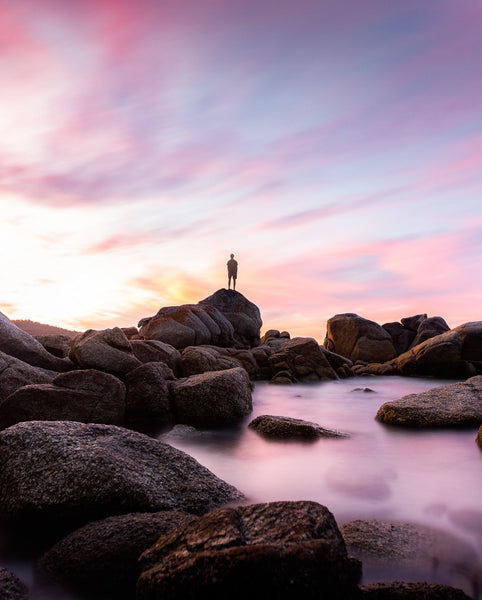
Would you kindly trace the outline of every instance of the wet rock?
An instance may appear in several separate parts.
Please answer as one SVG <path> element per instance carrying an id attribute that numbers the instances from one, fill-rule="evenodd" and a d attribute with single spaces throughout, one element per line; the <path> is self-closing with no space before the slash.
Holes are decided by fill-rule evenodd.
<path id="1" fill-rule="evenodd" d="M 0 598 L 3 600 L 29 600 L 30 596 L 27 588 L 14 573 L 0 566 Z"/>
<path id="2" fill-rule="evenodd" d="M 73 371 L 57 375 L 51 383 L 35 384 L 20 387 L 0 403 L 0 429 L 4 429 L 16 423 L 27 421 L 45 420 L 52 421 L 62 420 L 89 423 L 123 424 L 126 410 L 126 390 L 124 384 L 114 376 L 94 369 Z"/>
<path id="3" fill-rule="evenodd" d="M 153 512 L 176 509 L 198 514 L 243 497 L 234 487 L 221 480 L 187 454 L 147 436 L 115 426 L 84 424 L 64 421 L 50 422 L 38 421 L 18 424 L 0 432 L 0 516 L 16 525 L 32 528 L 42 528 L 47 531 L 63 529 L 69 531 L 88 522 L 114 515 L 135 512 Z"/>
<path id="4" fill-rule="evenodd" d="M 363 600 L 471 600 L 462 590 L 450 586 L 437 584 L 431 584 L 424 582 L 409 582 L 409 583 L 394 581 L 396 582 L 371 584 L 360 586 Z"/>
<path id="5" fill-rule="evenodd" d="M 278 385 L 290 385 L 297 382 L 296 378 L 287 370 L 282 370 L 278 372 L 271 378 L 270 383 Z"/>
<path id="6" fill-rule="evenodd" d="M 423 525 L 409 522 L 371 519 L 372 520 L 356 520 L 343 524 L 340 529 L 345 541 L 348 553 L 362 561 L 365 574 L 378 573 L 381 567 L 386 576 L 399 577 L 401 573 L 406 573 L 408 577 L 417 577 L 416 581 L 427 581 L 449 585 L 461 588 L 470 593 L 479 568 L 477 553 L 470 544 L 447 532 Z"/>
<path id="7" fill-rule="evenodd" d="M 353 374 L 358 376 L 371 375 L 378 375 L 382 376 L 393 375 L 398 374 L 398 372 L 391 362 L 385 363 L 368 363 L 359 362 L 352 367 Z"/>
<path id="8" fill-rule="evenodd" d="M 50 383 L 58 374 L 57 372 L 44 369 L 39 367 L 35 367 L 0 351 L 0 401 L 5 399 L 16 390 L 25 385 L 34 384 Z"/>
<path id="9" fill-rule="evenodd" d="M 2 352 L 32 366 L 58 372 L 62 372 L 70 370 L 74 368 L 70 360 L 59 358 L 51 354 L 32 336 L 18 327 L 11 321 L 4 314 L 0 312 L 0 352 Z"/>
<path id="10" fill-rule="evenodd" d="M 158 538 L 175 528 L 198 519 L 194 515 L 179 511 L 167 510 L 154 513 L 133 513 L 111 517 L 90 523 L 76 530 L 61 540 L 42 556 L 39 562 L 39 568 L 50 579 L 67 585 L 78 590 L 103 592 L 123 597 L 127 596 L 133 598 L 135 594 L 135 585 L 140 572 L 138 561 L 139 556 L 156 542 Z"/>
<path id="11" fill-rule="evenodd" d="M 478 431 L 476 439 L 476 441 L 480 448 L 482 449 L 482 426 L 481 426 Z"/>
<path id="12" fill-rule="evenodd" d="M 200 374 L 209 371 L 217 371 L 240 367 L 241 363 L 237 360 L 228 356 L 224 356 L 215 348 L 211 346 L 189 346 L 181 352 L 181 363 L 184 376 L 190 376 L 196 374 Z"/>
<path id="13" fill-rule="evenodd" d="M 274 376 L 282 371 L 286 371 L 292 375 L 297 381 L 315 381 L 331 379 L 339 379 L 336 373 L 318 344 L 313 338 L 296 337 L 286 341 L 267 359 Z"/>
<path id="14" fill-rule="evenodd" d="M 398 400 L 386 403 L 381 406 L 376 415 L 377 420 L 387 424 L 405 427 L 419 428 L 446 427 L 479 426 L 482 422 L 482 376 L 479 375 L 471 378 L 466 381 L 437 387 L 421 393 L 407 395 Z"/>
<path id="15" fill-rule="evenodd" d="M 129 372 L 126 377 L 127 392 L 126 405 L 126 410 L 128 417 L 147 419 L 153 419 L 159 424 L 168 424 L 173 422 L 174 418 L 172 401 L 168 382 L 174 380 L 174 375 L 171 369 L 163 362 L 148 362 Z"/>
<path id="16" fill-rule="evenodd" d="M 235 424 L 250 413 L 252 409 L 252 401 L 251 386 L 248 374 L 243 368 L 239 367 L 228 370 L 209 372 L 174 381 L 171 385 L 171 390 L 174 403 L 177 422 L 201 428 L 216 428 Z"/>
<path id="17" fill-rule="evenodd" d="M 226 317 L 215 306 L 204 304 L 187 304 L 179 306 L 161 308 L 155 316 L 142 319 L 139 323 L 140 335 L 146 340 L 158 340 L 179 349 L 194 345 L 212 344 L 222 346 L 234 346 L 234 330 L 232 325 Z"/>
<path id="18" fill-rule="evenodd" d="M 262 415 L 257 417 L 249 423 L 248 427 L 263 436 L 269 439 L 282 440 L 299 440 L 312 441 L 321 438 L 334 438 L 349 437 L 348 435 L 335 431 L 326 429 L 315 423 L 289 417 L 266 415 Z"/>
<path id="19" fill-rule="evenodd" d="M 397 354 L 390 335 L 386 330 L 376 323 L 352 313 L 337 314 L 327 321 L 327 334 L 323 345 L 328 350 L 344 356 L 354 362 L 361 360 L 366 362 L 381 363 L 386 362 L 394 358 Z"/>
<path id="20" fill-rule="evenodd" d="M 72 361 L 84 369 L 92 368 L 117 375 L 123 375 L 142 364 L 136 357 L 133 352 L 131 344 L 123 332 L 118 326 L 113 328 L 100 331 L 88 330 L 72 339 L 69 355 Z"/>
<path id="21" fill-rule="evenodd" d="M 181 376 L 181 354 L 177 349 L 170 345 L 160 341 L 154 340 L 131 340 L 131 346 L 134 354 L 142 363 L 157 362 L 164 362 L 173 372 L 177 376 Z"/>
<path id="22" fill-rule="evenodd" d="M 250 348 L 260 345 L 260 330 L 262 325 L 262 321 L 259 309 L 256 305 L 248 300 L 245 296 L 234 290 L 221 289 L 198 303 L 202 306 L 212 306 L 219 310 L 232 325 L 234 339 L 241 348 Z M 225 344 L 228 345 L 236 345 L 234 344 Z"/>
<path id="23" fill-rule="evenodd" d="M 137 585 L 137 600 L 150 600 L 156 598 L 170 599 L 192 597 L 192 590 L 196 590 L 197 597 L 244 599 L 248 597 L 287 599 L 303 598 L 346 599 L 359 598 L 358 581 L 361 567 L 358 562 L 348 558 L 344 543 L 332 514 L 324 507 L 314 502 L 272 502 L 213 511 L 194 522 L 161 537 L 154 546 L 143 554 L 140 559 L 142 572 Z"/>

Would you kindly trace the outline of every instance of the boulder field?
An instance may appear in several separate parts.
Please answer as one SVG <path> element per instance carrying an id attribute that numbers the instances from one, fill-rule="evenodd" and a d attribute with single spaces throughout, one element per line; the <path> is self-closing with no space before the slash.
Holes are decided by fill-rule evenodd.
<path id="1" fill-rule="evenodd" d="M 365 540 L 376 539 L 374 552 L 380 554 L 383 538 L 393 551 L 395 524 L 345 525 L 341 534 L 329 509 L 314 502 L 277 502 L 249 505 L 242 493 L 183 452 L 135 430 L 142 423 L 202 436 L 198 430 L 248 425 L 254 380 L 266 380 L 279 385 L 324 381 L 369 374 L 423 375 L 466 380 L 402 398 L 379 407 L 377 419 L 390 425 L 409 427 L 479 427 L 476 442 L 482 447 L 482 320 L 450 328 L 443 318 L 421 314 L 381 325 L 353 313 L 337 314 L 328 321 L 324 343 L 272 329 L 261 336 L 262 321 L 258 307 L 234 290 L 220 290 L 196 304 L 161 308 L 155 316 L 141 319 L 137 327 L 88 330 L 73 337 L 29 336 L 0 312 L 0 519 L 3 525 L 28 533 L 28 538 L 47 547 L 37 567 L 42 576 L 95 594 L 115 590 L 116 597 L 143 600 L 193 597 L 191 591 L 217 598 L 253 598 L 402 599 L 463 600 L 465 593 L 448 586 L 425 583 L 389 583 L 359 586 L 360 560 L 371 562 L 369 544 L 364 546 L 348 533 L 364 529 Z M 249 428 L 268 439 L 306 441 L 348 435 L 291 417 L 264 415 L 250 422 Z M 13 574 L 0 567 L 0 598 L 28 600 L 28 591 Z"/>

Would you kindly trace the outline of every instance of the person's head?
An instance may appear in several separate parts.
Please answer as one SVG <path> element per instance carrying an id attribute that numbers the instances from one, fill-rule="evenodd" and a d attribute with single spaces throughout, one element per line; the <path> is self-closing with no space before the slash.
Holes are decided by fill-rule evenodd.
<path id="1" fill-rule="evenodd" d="M 233 258 L 234 258 L 234 254 L 231 254 L 230 257 Z"/>

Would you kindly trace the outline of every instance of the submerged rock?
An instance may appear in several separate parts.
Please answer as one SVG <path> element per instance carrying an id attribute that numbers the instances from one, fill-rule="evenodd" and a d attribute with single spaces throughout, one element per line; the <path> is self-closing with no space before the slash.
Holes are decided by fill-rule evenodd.
<path id="1" fill-rule="evenodd" d="M 348 553 L 362 561 L 365 573 L 373 571 L 377 573 L 383 568 L 386 576 L 398 576 L 405 572 L 408 577 L 416 576 L 422 580 L 462 587 L 468 593 L 473 592 L 473 585 L 477 578 L 477 573 L 480 568 L 477 553 L 470 544 L 447 532 L 420 524 L 409 522 L 371 519 L 369 520 L 356 520 L 344 524 L 339 528 L 345 540 Z"/>
<path id="2" fill-rule="evenodd" d="M 444 427 L 479 426 L 482 422 L 482 375 L 470 378 L 466 381 L 437 387 L 421 393 L 407 395 L 398 400 L 386 403 L 381 406 L 376 415 L 377 420 L 387 424 L 405 427 L 419 428 Z"/>
<path id="3" fill-rule="evenodd" d="M 140 559 L 142 572 L 137 585 L 137 600 L 207 597 L 217 599 L 276 598 L 280 600 L 302 598 L 313 599 L 322 597 L 327 600 L 338 599 L 350 600 L 361 596 L 357 585 L 360 574 L 360 564 L 348 557 L 344 543 L 332 514 L 323 506 L 314 502 L 273 502 L 225 509 L 218 509 L 183 527 L 161 537 L 154 546 L 143 554 Z"/>
<path id="4" fill-rule="evenodd" d="M 370 584 L 360 586 L 363 600 L 470 600 L 470 597 L 465 594 L 462 590 L 451 586 L 421 582 L 410 582 L 408 583 L 396 581 L 395 582 Z"/>
<path id="5" fill-rule="evenodd" d="M 301 440 L 312 441 L 321 438 L 335 438 L 350 437 L 346 434 L 335 431 L 326 429 L 315 423 L 289 417 L 266 415 L 262 415 L 257 417 L 249 423 L 249 427 L 264 437 L 271 439 L 282 440 Z"/>
<path id="6" fill-rule="evenodd" d="M 131 512 L 152 512 L 175 509 L 200 514 L 221 505 L 242 498 L 241 493 L 232 486 L 221 480 L 187 454 L 147 436 L 112 425 L 88 425 L 64 421 L 51 422 L 33 421 L 12 426 L 0 433 L 0 516 L 17 524 L 31 524 L 35 527 L 72 529 L 93 520 Z"/>
<path id="7" fill-rule="evenodd" d="M 27 586 L 12 572 L 0 566 L 0 598 L 3 600 L 29 600 L 30 597 Z"/>

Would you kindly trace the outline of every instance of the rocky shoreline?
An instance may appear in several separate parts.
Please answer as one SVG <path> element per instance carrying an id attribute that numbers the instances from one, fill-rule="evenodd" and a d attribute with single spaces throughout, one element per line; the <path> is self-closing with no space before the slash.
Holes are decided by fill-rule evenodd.
<path id="1" fill-rule="evenodd" d="M 314 502 L 274 502 L 249 506 L 241 491 L 220 479 L 188 455 L 141 432 L 151 429 L 167 431 L 186 425 L 202 430 L 245 425 L 252 410 L 252 386 L 260 379 L 283 385 L 360 376 L 393 375 L 435 376 L 459 381 L 382 405 L 375 418 L 392 427 L 426 428 L 449 427 L 479 427 L 476 443 L 482 448 L 482 321 L 466 323 L 451 330 L 443 318 L 422 314 L 381 325 L 350 313 L 330 318 L 323 346 L 313 338 L 292 338 L 287 331 L 269 330 L 261 337 L 262 320 L 258 307 L 234 290 L 220 290 L 197 304 L 161 308 L 157 314 L 140 320 L 138 327 L 89 330 L 74 336 L 29 336 L 0 312 L 0 519 L 6 532 L 39 547 L 38 580 L 55 581 L 94 597 L 135 599 L 173 598 L 269 596 L 279 598 L 468 598 L 462 591 L 444 585 L 385 583 L 360 587 L 361 564 L 374 556 L 354 551 L 361 545 L 348 536 L 348 527 L 339 528 L 328 508 Z M 278 415 L 262 415 L 248 425 L 260 435 L 276 439 L 313 441 L 321 437 L 347 437 L 346 433 L 324 429 L 321 425 Z M 0 568 L 0 596 L 13 600 L 27 599 L 30 593 L 14 574 Z M 366 534 L 381 541 L 387 537 L 387 529 L 371 526 Z"/>

